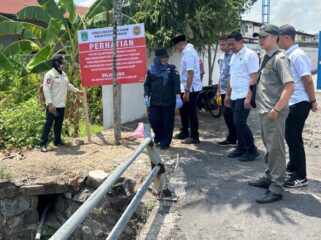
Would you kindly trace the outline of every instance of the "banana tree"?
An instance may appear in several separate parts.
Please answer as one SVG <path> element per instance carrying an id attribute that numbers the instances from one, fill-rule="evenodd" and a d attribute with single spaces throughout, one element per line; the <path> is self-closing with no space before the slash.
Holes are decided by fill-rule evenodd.
<path id="1" fill-rule="evenodd" d="M 68 64 L 66 70 L 68 77 L 74 84 L 79 85 L 80 77 L 78 54 L 77 30 L 88 28 L 107 26 L 106 5 L 106 0 L 96 0 L 84 15 L 77 13 L 75 4 L 69 0 L 61 0 L 57 2 L 54 0 L 38 0 L 39 6 L 28 6 L 17 13 L 17 21 L 15 21 L 0 15 L 0 36 L 15 36 L 19 39 L 8 46 L 2 47 L 0 54 L 0 68 L 19 76 L 23 76 L 36 73 L 43 73 L 51 68 L 51 60 L 54 55 L 60 52 L 65 52 Z M 79 120 L 75 113 L 75 109 L 79 109 L 75 107 L 69 110 L 71 122 L 74 123 L 76 135 L 79 127 Z M 17 60 L 17 56 L 25 56 L 18 58 L 20 61 Z M 111 6 L 113 2 L 109 0 Z M 100 17 L 104 14 L 104 18 Z"/>

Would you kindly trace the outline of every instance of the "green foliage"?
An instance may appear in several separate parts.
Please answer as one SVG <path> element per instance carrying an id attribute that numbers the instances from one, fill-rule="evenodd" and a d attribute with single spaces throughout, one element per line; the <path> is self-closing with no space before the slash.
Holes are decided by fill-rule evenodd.
<path id="1" fill-rule="evenodd" d="M 158 0 L 142 0 L 137 9 L 134 18 L 137 22 L 144 22 L 147 33 L 149 47 L 154 48 L 160 46 L 170 46 L 170 39 L 175 35 L 179 33 L 184 33 L 188 36 L 189 41 L 193 43 L 198 50 L 204 51 L 207 46 L 216 43 L 218 35 L 224 32 L 229 32 L 238 29 L 241 23 L 241 16 L 256 0 L 198 0 L 172 0 L 168 1 Z"/>
<path id="2" fill-rule="evenodd" d="M 104 129 L 102 125 L 95 124 L 91 124 L 90 127 L 91 134 L 94 135 L 98 133 L 103 131 Z M 79 137 L 86 137 L 87 135 L 86 129 L 86 125 L 84 121 L 82 123 L 81 121 L 79 133 Z"/>
<path id="3" fill-rule="evenodd" d="M 0 144 L 6 147 L 13 147 L 34 146 L 39 144 L 42 130 L 45 119 L 45 113 L 44 109 L 39 106 L 36 98 L 32 98 L 12 108 L 2 109 L 0 113 L 0 130 L 1 142 Z"/>
<path id="4" fill-rule="evenodd" d="M 11 177 L 11 175 L 9 171 L 2 167 L 0 167 L 0 179 L 10 179 Z"/>

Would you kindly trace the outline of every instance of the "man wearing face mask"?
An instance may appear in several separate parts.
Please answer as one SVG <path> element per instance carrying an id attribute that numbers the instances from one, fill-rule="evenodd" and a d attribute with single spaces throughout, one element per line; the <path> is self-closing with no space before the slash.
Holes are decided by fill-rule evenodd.
<path id="1" fill-rule="evenodd" d="M 43 152 L 47 152 L 47 148 L 48 138 L 52 125 L 54 124 L 54 146 L 65 145 L 64 141 L 61 138 L 61 133 L 64 116 L 64 113 L 67 96 L 67 91 L 69 90 L 75 93 L 82 95 L 84 92 L 78 89 L 71 84 L 70 84 L 65 72 L 63 71 L 63 67 L 65 63 L 64 57 L 61 55 L 56 55 L 52 60 L 52 69 L 46 73 L 44 78 L 43 85 L 43 90 L 45 98 L 46 106 L 46 121 L 43 130 L 41 139 L 40 150 Z"/>

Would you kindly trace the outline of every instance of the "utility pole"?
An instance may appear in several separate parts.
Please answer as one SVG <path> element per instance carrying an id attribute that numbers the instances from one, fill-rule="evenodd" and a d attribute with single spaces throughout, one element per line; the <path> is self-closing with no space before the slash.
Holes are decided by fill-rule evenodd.
<path id="1" fill-rule="evenodd" d="M 113 3 L 113 78 L 112 82 L 113 88 L 113 99 L 114 131 L 114 141 L 115 145 L 120 145 L 121 133 L 121 85 L 117 83 L 117 26 L 122 24 L 122 0 L 114 0 Z M 107 10 L 107 15 L 108 13 L 108 8 Z"/>
<path id="2" fill-rule="evenodd" d="M 262 24 L 269 24 L 270 22 L 270 0 L 262 0 Z"/>

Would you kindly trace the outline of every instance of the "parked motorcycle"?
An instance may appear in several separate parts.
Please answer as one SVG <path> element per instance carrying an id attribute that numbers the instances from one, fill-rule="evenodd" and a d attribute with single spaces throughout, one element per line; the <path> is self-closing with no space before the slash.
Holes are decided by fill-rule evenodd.
<path id="1" fill-rule="evenodd" d="M 223 107 L 221 104 L 220 107 L 217 103 L 216 98 L 216 92 L 218 85 L 214 85 L 212 86 L 204 86 L 197 98 L 197 110 L 200 111 L 203 109 L 210 113 L 214 118 L 219 118 L 222 114 Z"/>

